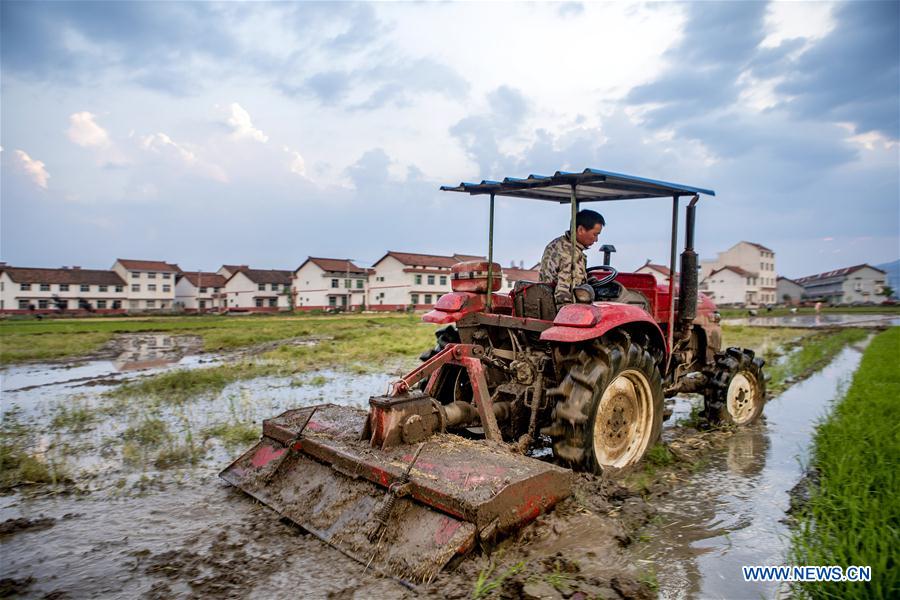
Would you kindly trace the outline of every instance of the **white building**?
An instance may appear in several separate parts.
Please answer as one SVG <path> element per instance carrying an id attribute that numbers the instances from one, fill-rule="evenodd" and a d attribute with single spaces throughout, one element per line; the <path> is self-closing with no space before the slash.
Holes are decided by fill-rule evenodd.
<path id="1" fill-rule="evenodd" d="M 170 310 L 174 309 L 176 276 L 180 273 L 180 267 L 161 261 L 117 259 L 112 268 L 125 282 L 128 301 L 126 308 L 130 311 L 139 311 Z"/>
<path id="2" fill-rule="evenodd" d="M 309 257 L 294 272 L 292 286 L 295 298 L 295 308 L 301 310 L 322 310 L 327 309 L 362 310 L 366 307 L 368 288 L 369 270 L 358 266 L 348 259 Z"/>
<path id="3" fill-rule="evenodd" d="M 654 276 L 658 284 L 662 284 L 668 286 L 670 278 L 670 270 L 667 266 L 651 263 L 648 259 L 645 264 L 635 271 L 635 273 L 643 273 L 650 274 Z"/>
<path id="4" fill-rule="evenodd" d="M 476 260 L 485 260 L 485 257 L 457 254 L 446 256 L 389 251 L 373 265 L 370 277 L 367 305 L 370 310 L 398 310 L 412 307 L 418 310 L 430 309 L 440 296 L 451 291 L 451 268 L 455 263 Z"/>
<path id="5" fill-rule="evenodd" d="M 226 281 L 224 287 L 224 306 L 228 311 L 273 312 L 290 310 L 292 305 L 292 295 L 291 286 L 293 272 L 284 270 L 263 270 L 240 267 Z"/>
<path id="6" fill-rule="evenodd" d="M 725 251 L 718 254 L 717 260 L 700 260 L 700 290 L 715 298 L 717 303 L 726 304 L 720 297 L 736 297 L 733 289 L 718 289 L 718 285 L 731 285 L 731 282 L 719 283 L 724 277 L 710 279 L 712 273 L 727 267 L 735 267 L 746 273 L 742 300 L 730 303 L 747 305 L 774 304 L 778 302 L 777 293 L 775 254 L 771 249 L 756 243 L 741 241 Z"/>
<path id="7" fill-rule="evenodd" d="M 194 312 L 217 311 L 225 308 L 224 291 L 226 279 L 223 275 L 216 273 L 196 271 L 192 272 L 182 272 L 176 279 L 176 296 L 175 301 L 178 308 L 187 312 Z"/>
<path id="8" fill-rule="evenodd" d="M 820 301 L 833 304 L 878 303 L 886 299 L 881 295 L 886 279 L 886 272 L 866 264 L 862 264 L 805 277 L 799 278 L 795 281 L 804 287 L 808 299 L 812 301 Z"/>
<path id="9" fill-rule="evenodd" d="M 778 302 L 788 304 L 798 304 L 805 296 L 805 290 L 803 286 L 795 281 L 786 277 L 778 276 L 776 285 Z"/>
<path id="10" fill-rule="evenodd" d="M 540 272 L 539 269 L 526 269 L 514 267 L 507 267 L 502 269 L 502 285 L 499 293 L 507 293 L 513 290 L 515 285 L 518 281 L 539 282 L 540 280 L 539 276 Z"/>
<path id="11" fill-rule="evenodd" d="M 699 290 L 708 296 L 718 305 L 756 305 L 755 292 L 749 291 L 753 286 L 755 275 L 735 266 L 725 266 L 710 273 L 699 285 Z"/>
<path id="12" fill-rule="evenodd" d="M 27 313 L 49 314 L 62 312 L 107 314 L 124 312 L 127 295 L 125 283 L 118 273 L 106 270 L 82 269 L 78 266 L 56 269 L 11 267 L 0 263 L 0 313 L 10 314 Z"/>

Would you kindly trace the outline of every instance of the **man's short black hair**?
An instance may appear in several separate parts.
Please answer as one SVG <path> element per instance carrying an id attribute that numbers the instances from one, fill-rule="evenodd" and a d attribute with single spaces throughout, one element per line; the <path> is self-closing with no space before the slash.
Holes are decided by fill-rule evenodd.
<path id="1" fill-rule="evenodd" d="M 604 217 L 598 212 L 588 209 L 582 209 L 576 215 L 576 226 L 589 230 L 593 229 L 595 225 L 599 223 L 602 227 L 606 225 Z"/>

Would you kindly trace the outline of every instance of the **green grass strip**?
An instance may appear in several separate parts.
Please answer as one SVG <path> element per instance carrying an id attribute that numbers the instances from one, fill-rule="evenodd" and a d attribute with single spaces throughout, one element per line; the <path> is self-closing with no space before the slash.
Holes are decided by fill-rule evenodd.
<path id="1" fill-rule="evenodd" d="M 794 564 L 805 565 L 872 566 L 872 581 L 868 583 L 804 583 L 800 588 L 801 597 L 854 599 L 896 597 L 900 586 L 900 441 L 900 328 L 894 327 L 876 336 L 867 349 L 844 399 L 839 402 L 832 414 L 817 428 L 811 465 L 819 472 L 819 483 L 801 514 L 792 539 L 792 560 Z"/>

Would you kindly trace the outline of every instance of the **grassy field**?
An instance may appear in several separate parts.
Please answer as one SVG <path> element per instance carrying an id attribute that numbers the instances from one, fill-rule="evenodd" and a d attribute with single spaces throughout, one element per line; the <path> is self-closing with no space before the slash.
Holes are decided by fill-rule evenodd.
<path id="1" fill-rule="evenodd" d="M 293 316 L 199 317 L 187 317 L 64 319 L 50 320 L 9 320 L 0 322 L 0 364 L 81 356 L 97 351 L 116 334 L 149 332 L 168 333 L 175 335 L 193 335 L 202 338 L 204 351 L 223 351 L 298 337 L 347 336 L 351 331 L 398 325 L 402 329 L 420 323 L 419 315 L 391 314 L 378 316 L 362 315 L 318 316 L 308 315 Z M 423 324 L 420 329 L 434 329 Z"/>
<path id="2" fill-rule="evenodd" d="M 803 583 L 800 589 L 801 595 L 813 598 L 895 598 L 900 585 L 900 450 L 900 328 L 895 327 L 877 336 L 868 347 L 846 395 L 836 406 L 831 416 L 819 426 L 814 441 L 812 465 L 819 477 L 809 502 L 802 510 L 792 541 L 792 560 L 795 565 L 872 566 L 871 583 Z"/>
<path id="3" fill-rule="evenodd" d="M 881 314 L 896 314 L 900 313 L 900 305 L 889 306 L 885 305 L 860 306 L 852 307 L 827 307 L 823 305 L 820 310 L 823 314 L 827 313 L 832 314 L 868 314 L 872 313 Z M 768 311 L 764 308 L 756 309 L 759 316 L 781 316 L 802 315 L 816 315 L 815 307 L 806 307 L 798 308 L 796 313 L 791 313 L 789 308 L 783 307 L 778 307 Z M 738 318 L 748 316 L 748 309 L 744 308 L 723 308 L 718 310 L 723 318 Z"/>

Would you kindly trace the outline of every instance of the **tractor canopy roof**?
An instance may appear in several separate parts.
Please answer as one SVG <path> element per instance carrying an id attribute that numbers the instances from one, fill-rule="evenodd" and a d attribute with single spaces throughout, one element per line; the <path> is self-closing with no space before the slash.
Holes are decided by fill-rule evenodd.
<path id="1" fill-rule="evenodd" d="M 457 186 L 441 186 L 440 190 L 447 191 L 464 192 L 473 195 L 483 195 L 492 194 L 497 196 L 518 197 L 552 201 L 568 204 L 571 200 L 573 185 L 578 202 L 601 201 L 664 197 L 669 198 L 702 194 L 714 196 L 715 191 L 674 183 L 655 180 L 618 173 L 588 168 L 581 172 L 558 171 L 551 175 L 530 174 L 525 178 L 508 177 L 500 181 L 484 180 L 480 183 L 461 183 Z"/>

